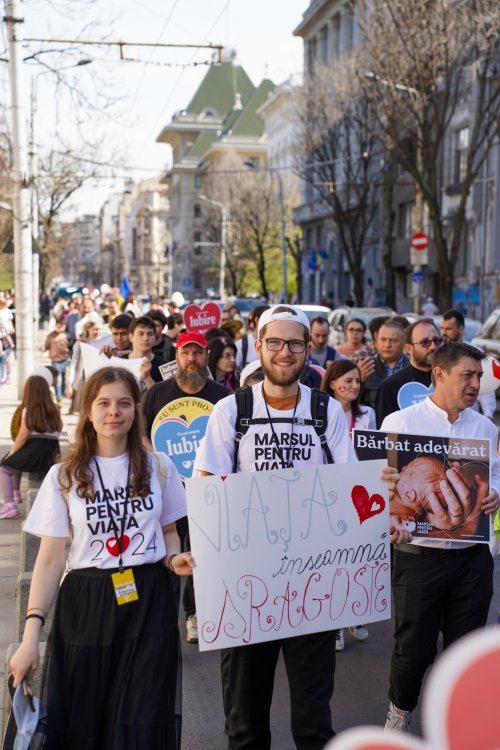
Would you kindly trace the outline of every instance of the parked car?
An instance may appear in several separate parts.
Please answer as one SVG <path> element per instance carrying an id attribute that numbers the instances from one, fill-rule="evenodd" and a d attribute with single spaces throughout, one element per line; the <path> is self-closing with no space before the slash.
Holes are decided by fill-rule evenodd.
<path id="1" fill-rule="evenodd" d="M 342 306 L 333 310 L 328 318 L 330 326 L 329 345 L 334 347 L 342 343 L 346 340 L 344 329 L 347 322 L 354 318 L 358 318 L 364 322 L 367 327 L 369 323 L 374 317 L 396 315 L 396 313 L 391 307 L 356 307 Z M 367 330 L 367 340 L 372 340 Z"/>
<path id="2" fill-rule="evenodd" d="M 297 305 L 307 316 L 310 321 L 317 317 L 322 317 L 327 320 L 332 311 L 329 307 L 321 305 L 299 304 L 301 305 Z"/>
<path id="3" fill-rule="evenodd" d="M 471 340 L 466 335 L 466 339 L 470 340 L 472 344 L 480 348 L 486 353 L 500 359 L 500 307 L 494 310 L 489 316 L 475 336 Z"/>
<path id="4" fill-rule="evenodd" d="M 466 342 L 472 342 L 472 340 L 479 335 L 479 332 L 483 325 L 482 322 L 469 317 L 465 317 L 464 338 Z M 407 318 L 410 324 L 411 324 L 424 317 L 429 317 L 422 315 L 418 315 L 414 313 L 404 313 L 403 315 Z M 432 317 L 439 331 L 442 318 L 442 315 L 433 315 Z"/>

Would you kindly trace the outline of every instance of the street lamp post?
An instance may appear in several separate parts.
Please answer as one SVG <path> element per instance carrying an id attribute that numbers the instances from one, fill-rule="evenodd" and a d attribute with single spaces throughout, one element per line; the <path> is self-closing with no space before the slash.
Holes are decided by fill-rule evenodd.
<path id="1" fill-rule="evenodd" d="M 250 159 L 243 162 L 250 169 L 259 172 L 266 172 L 277 175 L 280 213 L 280 226 L 281 248 L 282 272 L 283 287 L 282 302 L 288 302 L 288 296 L 287 260 L 285 223 L 284 196 L 283 185 L 281 171 L 280 167 L 257 167 Z"/>
<path id="2" fill-rule="evenodd" d="M 226 242 L 227 220 L 227 210 L 225 205 L 204 195 L 198 195 L 200 199 L 218 207 L 221 211 L 222 218 L 220 252 L 221 252 L 220 259 L 219 291 L 219 298 L 224 301 L 225 297 L 225 276 L 226 254 Z"/>
<path id="3" fill-rule="evenodd" d="M 24 383 L 33 368 L 34 331 L 33 327 L 32 244 L 30 217 L 29 185 L 22 66 L 22 45 L 24 21 L 21 15 L 20 0 L 6 0 L 6 22 L 8 30 L 9 48 L 9 65 L 11 92 L 12 126 L 14 150 L 13 155 L 15 178 L 14 182 L 13 211 L 16 312 L 16 332 L 18 367 L 18 397 L 22 397 Z"/>

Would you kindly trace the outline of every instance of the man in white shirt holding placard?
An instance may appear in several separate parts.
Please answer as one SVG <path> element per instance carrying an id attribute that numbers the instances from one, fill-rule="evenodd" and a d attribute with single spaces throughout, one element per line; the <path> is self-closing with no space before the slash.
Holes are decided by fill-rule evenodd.
<path id="1" fill-rule="evenodd" d="M 309 318 L 299 308 L 288 305 L 277 305 L 263 312 L 259 320 L 255 348 L 265 375 L 264 382 L 252 386 L 252 406 L 243 435 L 238 430 L 237 398 L 232 395 L 218 402 L 211 413 L 204 439 L 197 452 L 195 468 L 202 476 L 235 472 L 261 471 L 327 463 L 345 463 L 355 460 L 344 414 L 338 401 L 328 397 L 323 402 L 322 420 L 312 419 L 314 391 L 298 382 L 311 347 Z M 277 659 L 281 651 L 286 667 L 290 693 L 292 733 L 297 750 L 321 750 L 333 734 L 330 705 L 333 692 L 335 664 L 335 630 L 226 649 L 222 664 L 224 703 L 228 721 L 229 750 L 267 750 L 271 747 L 270 712 Z M 410 538 L 403 529 L 394 533 L 397 539 Z M 317 421 L 322 421 L 323 433 L 317 431 Z"/>
<path id="2" fill-rule="evenodd" d="M 411 713 L 417 705 L 424 674 L 435 658 L 439 633 L 441 629 L 445 648 L 462 636 L 486 624 L 493 588 L 493 562 L 488 544 L 441 540 L 419 540 L 394 546 L 393 587 L 395 618 L 395 646 L 392 655 L 389 694 L 390 704 L 385 730 L 409 731 Z M 499 507 L 500 463 L 498 457 L 498 430 L 492 422 L 472 409 L 478 395 L 484 354 L 476 348 L 464 343 L 448 343 L 437 349 L 432 358 L 432 380 L 435 387 L 434 393 L 421 402 L 387 416 L 380 427 L 385 432 L 489 439 L 490 445 L 491 488 L 477 495 L 482 513 L 492 516 Z M 432 493 L 427 499 L 436 528 L 450 529 L 465 521 L 465 509 L 470 503 L 469 488 L 458 479 L 436 475 L 436 486 L 441 488 L 443 499 Z"/>

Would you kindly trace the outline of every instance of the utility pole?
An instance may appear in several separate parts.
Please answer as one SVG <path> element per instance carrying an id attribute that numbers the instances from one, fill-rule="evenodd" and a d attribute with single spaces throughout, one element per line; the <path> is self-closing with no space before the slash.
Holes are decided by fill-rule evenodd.
<path id="1" fill-rule="evenodd" d="M 18 395 L 21 399 L 25 381 L 33 369 L 34 330 L 33 325 L 33 304 L 32 241 L 30 219 L 30 190 L 28 174 L 28 160 L 24 104 L 22 46 L 24 27 L 24 20 L 21 15 L 21 0 L 6 0 L 6 14 L 5 21 L 7 25 L 9 46 L 9 70 L 11 90 L 12 125 L 14 150 L 13 155 L 15 177 L 13 207 L 16 312 L 16 331 L 18 366 Z"/>
<path id="2" fill-rule="evenodd" d="M 36 143 L 36 133 L 35 129 L 36 113 L 36 92 L 37 78 L 36 76 L 31 79 L 31 135 L 30 140 L 31 182 L 31 211 L 32 235 L 34 242 L 38 244 L 39 234 L 38 186 L 38 155 Z M 33 296 L 33 310 L 34 332 L 36 335 L 39 325 L 39 314 L 40 292 L 39 284 L 40 262 L 39 248 L 35 247 L 32 252 Z"/>

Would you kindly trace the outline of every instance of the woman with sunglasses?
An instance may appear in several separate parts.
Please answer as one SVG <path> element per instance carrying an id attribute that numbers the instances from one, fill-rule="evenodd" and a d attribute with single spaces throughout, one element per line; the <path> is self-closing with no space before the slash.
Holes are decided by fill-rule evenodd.
<path id="1" fill-rule="evenodd" d="M 337 352 L 350 359 L 354 358 L 355 354 L 357 359 L 361 358 L 360 357 L 359 353 L 366 349 L 365 338 L 366 326 L 362 319 L 352 318 L 346 324 L 344 330 L 346 341 L 336 347 Z M 365 356 L 369 356 L 367 351 Z"/>
<path id="2" fill-rule="evenodd" d="M 361 385 L 360 371 L 355 363 L 347 359 L 339 359 L 330 364 L 326 371 L 321 383 L 321 390 L 327 392 L 340 403 L 345 415 L 351 440 L 353 428 L 375 430 L 375 413 L 372 407 L 360 405 Z M 349 631 L 356 640 L 362 641 L 368 638 L 368 628 L 364 625 L 349 627 Z M 344 632 L 342 628 L 336 631 L 336 651 L 342 651 L 344 647 Z"/>

